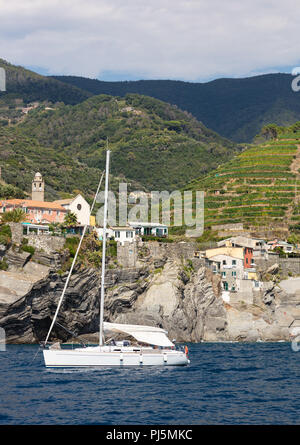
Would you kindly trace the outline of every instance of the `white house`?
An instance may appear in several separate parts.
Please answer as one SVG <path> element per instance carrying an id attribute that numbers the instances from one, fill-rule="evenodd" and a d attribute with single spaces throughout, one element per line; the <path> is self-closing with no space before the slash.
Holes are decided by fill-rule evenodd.
<path id="1" fill-rule="evenodd" d="M 106 233 L 108 238 L 114 238 L 116 242 L 117 241 L 124 245 L 124 242 L 133 242 L 135 239 L 135 231 L 132 227 L 128 226 L 123 226 L 125 227 L 113 227 L 107 228 L 107 232 Z M 95 228 L 96 231 L 100 240 L 104 239 L 103 238 L 103 228 Z"/>
<path id="2" fill-rule="evenodd" d="M 167 237 L 168 235 L 168 227 L 165 225 L 159 223 L 137 222 L 132 222 L 130 221 L 129 223 L 132 228 L 134 228 L 136 234 L 143 236 L 144 235 L 148 235 L 160 237 Z"/>
<path id="3" fill-rule="evenodd" d="M 78 223 L 81 225 L 89 225 L 90 223 L 90 206 L 86 200 L 84 199 L 82 195 L 78 194 L 76 197 L 67 199 L 54 201 L 54 203 L 60 204 L 63 207 L 73 213 L 76 214 Z"/>
<path id="4" fill-rule="evenodd" d="M 270 241 L 267 243 L 269 250 L 273 250 L 277 247 L 282 248 L 285 253 L 292 253 L 294 250 L 294 246 L 284 241 L 281 241 L 276 239 L 272 241 Z"/>

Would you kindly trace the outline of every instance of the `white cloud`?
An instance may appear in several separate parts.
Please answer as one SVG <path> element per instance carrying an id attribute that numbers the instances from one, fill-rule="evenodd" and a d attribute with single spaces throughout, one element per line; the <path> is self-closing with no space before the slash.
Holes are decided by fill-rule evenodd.
<path id="1" fill-rule="evenodd" d="M 149 0 L 9 0 L 0 0 L 0 34 L 1 56 L 12 63 L 28 66 L 38 66 L 51 73 L 80 75 L 98 77 L 105 72 L 134 74 L 146 78 L 166 78 L 192 80 L 223 76 L 242 76 L 254 72 L 268 71 L 274 67 L 299 65 L 299 35 L 300 10 L 298 0 L 226 0 Z"/>

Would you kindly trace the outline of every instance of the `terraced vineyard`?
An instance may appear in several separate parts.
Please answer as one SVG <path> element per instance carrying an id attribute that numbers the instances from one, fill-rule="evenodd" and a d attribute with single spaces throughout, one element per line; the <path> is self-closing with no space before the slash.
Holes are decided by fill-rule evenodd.
<path id="1" fill-rule="evenodd" d="M 277 224 L 293 225 L 300 222 L 300 122 L 288 128 L 278 127 L 275 138 L 259 145 L 252 146 L 215 170 L 201 180 L 196 180 L 190 183 L 189 189 L 205 190 L 205 223 L 206 227 L 216 224 L 243 222 L 252 226 L 271 226 Z"/>

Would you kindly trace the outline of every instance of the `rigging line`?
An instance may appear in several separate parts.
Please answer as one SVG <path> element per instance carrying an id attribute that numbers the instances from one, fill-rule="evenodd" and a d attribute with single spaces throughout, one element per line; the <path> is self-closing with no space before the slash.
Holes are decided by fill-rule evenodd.
<path id="1" fill-rule="evenodd" d="M 59 300 L 57 308 L 46 338 L 44 344 L 46 345 L 54 325 L 61 305 L 68 285 L 76 260 L 85 234 L 88 225 L 87 223 L 84 227 L 83 232 L 81 236 L 80 241 L 75 254 L 67 279 L 64 286 L 63 291 Z M 101 185 L 103 178 L 105 172 L 103 171 L 100 179 L 91 209 L 90 213 L 92 213 L 93 208 Z"/>
<path id="2" fill-rule="evenodd" d="M 79 337 L 80 336 L 75 333 L 77 332 L 73 332 L 69 330 L 64 326 L 57 321 L 56 320 L 56 325 L 60 326 L 63 329 L 68 333 L 72 335 L 73 337 L 78 339 L 81 345 L 84 345 L 82 346 L 86 347 L 86 344 L 82 341 L 81 340 Z M 89 342 L 85 340 L 87 343 Z"/>
<path id="3" fill-rule="evenodd" d="M 30 365 L 33 363 L 41 349 L 42 349 L 41 345 L 39 345 L 39 347 L 33 358 L 29 364 Z"/>

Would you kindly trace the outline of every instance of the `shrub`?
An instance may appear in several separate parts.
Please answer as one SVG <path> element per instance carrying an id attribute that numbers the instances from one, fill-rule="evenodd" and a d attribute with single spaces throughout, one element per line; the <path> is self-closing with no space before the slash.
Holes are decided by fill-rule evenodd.
<path id="1" fill-rule="evenodd" d="M 26 220 L 26 214 L 21 208 L 17 208 L 11 211 L 3 213 L 2 216 L 2 222 L 22 222 Z"/>
<path id="2" fill-rule="evenodd" d="M 107 256 L 110 257 L 117 257 L 117 241 L 113 240 L 109 240 L 109 242 L 107 244 Z"/>
<path id="3" fill-rule="evenodd" d="M 174 240 L 169 238 L 157 237 L 148 235 L 144 235 L 143 237 L 142 235 L 142 241 L 156 241 L 166 243 L 172 243 L 173 241 Z"/>
<path id="4" fill-rule="evenodd" d="M 5 259 L 4 258 L 1 262 L 0 260 L 0 270 L 2 270 L 6 271 L 8 269 L 8 265 Z"/>
<path id="5" fill-rule="evenodd" d="M 65 239 L 67 240 L 66 241 L 64 247 L 66 249 L 68 249 L 71 257 L 74 257 L 79 243 L 79 238 L 77 237 L 69 237 Z"/>
<path id="6" fill-rule="evenodd" d="M 11 242 L 11 238 L 12 236 L 10 226 L 5 224 L 0 226 L 0 244 L 2 244 L 6 246 Z"/>

